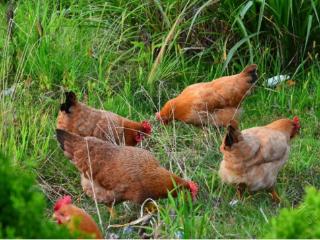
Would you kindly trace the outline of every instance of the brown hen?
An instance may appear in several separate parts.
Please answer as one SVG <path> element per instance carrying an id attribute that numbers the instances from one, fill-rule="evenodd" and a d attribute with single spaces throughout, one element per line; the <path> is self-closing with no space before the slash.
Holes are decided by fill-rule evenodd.
<path id="1" fill-rule="evenodd" d="M 127 146 L 118 146 L 111 143 L 103 141 L 94 137 L 83 137 L 58 129 L 56 131 L 58 141 L 65 154 L 75 165 L 82 175 L 81 181 L 84 192 L 91 197 L 95 197 L 98 202 L 104 203 L 110 208 L 115 204 L 125 201 L 130 201 L 139 204 L 143 203 L 146 199 L 151 198 L 155 200 L 161 198 L 166 198 L 170 191 L 174 197 L 177 195 L 177 189 L 182 188 L 190 190 L 192 197 L 195 198 L 198 190 L 197 185 L 191 181 L 185 180 L 172 173 L 160 166 L 158 162 L 155 158 L 149 151 L 139 148 Z"/>
<path id="2" fill-rule="evenodd" d="M 257 66 L 254 64 L 247 67 L 240 73 L 235 75 L 222 77 L 211 82 L 197 83 L 189 86 L 182 91 L 182 93 L 175 98 L 168 101 L 161 110 L 160 112 L 156 113 L 156 117 L 163 123 L 166 124 L 175 119 L 187 123 L 197 125 L 206 125 L 225 126 L 229 123 L 231 119 L 237 118 L 240 112 L 239 108 L 242 101 L 250 92 L 253 85 L 257 80 L 257 74 L 256 72 Z"/>
<path id="3" fill-rule="evenodd" d="M 118 144 L 124 144 L 130 146 L 134 146 L 143 140 L 145 136 L 151 135 L 151 125 L 146 121 L 141 122 L 141 123 L 130 120 L 109 111 L 100 110 L 92 108 L 82 103 L 77 101 L 76 95 L 72 92 L 66 92 L 66 101 L 61 106 L 57 121 L 57 128 L 66 130 L 77 134 L 81 136 L 92 136 Z"/>
<path id="4" fill-rule="evenodd" d="M 228 131 L 220 148 L 223 155 L 223 160 L 221 163 L 219 173 L 222 181 L 229 184 L 233 184 L 238 186 L 238 193 L 240 198 L 245 187 L 250 191 L 257 191 L 263 189 L 269 189 L 275 201 L 281 201 L 274 188 L 279 170 L 281 169 L 288 159 L 290 148 L 289 141 L 296 135 L 300 128 L 299 118 L 295 116 L 293 120 L 287 119 L 281 119 L 273 122 L 265 126 L 252 128 L 241 131 L 238 128 L 236 121 L 232 121 L 228 127 Z"/>

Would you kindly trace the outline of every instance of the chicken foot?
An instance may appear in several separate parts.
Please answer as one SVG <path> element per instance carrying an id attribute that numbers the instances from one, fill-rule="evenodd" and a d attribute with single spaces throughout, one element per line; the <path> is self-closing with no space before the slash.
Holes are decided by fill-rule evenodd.
<path id="1" fill-rule="evenodd" d="M 116 219 L 117 217 L 117 213 L 114 207 L 112 206 L 113 207 L 108 207 L 107 205 L 107 208 L 109 212 L 111 219 Z"/>
<path id="2" fill-rule="evenodd" d="M 144 212 L 146 212 L 148 214 L 153 214 L 158 212 L 158 208 L 156 204 L 151 201 L 149 201 L 145 204 L 144 208 Z"/>
<path id="3" fill-rule="evenodd" d="M 246 187 L 247 186 L 243 183 L 241 183 L 237 185 L 237 188 L 236 193 L 239 200 L 242 200 L 244 191 L 245 191 Z"/>
<path id="4" fill-rule="evenodd" d="M 276 191 L 274 187 L 273 187 L 269 190 L 269 194 L 270 194 L 272 199 L 275 203 L 279 203 L 281 202 L 281 198 L 280 197 Z"/>

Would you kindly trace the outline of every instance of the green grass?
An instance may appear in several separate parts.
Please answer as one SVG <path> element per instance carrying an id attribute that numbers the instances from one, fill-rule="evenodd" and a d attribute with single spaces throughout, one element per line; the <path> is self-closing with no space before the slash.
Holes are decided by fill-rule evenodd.
<path id="1" fill-rule="evenodd" d="M 306 185 L 320 186 L 320 147 L 320 111 L 320 63 L 318 54 L 319 44 L 316 39 L 320 24 L 313 8 L 306 9 L 304 3 L 298 19 L 305 13 L 313 18 L 311 27 L 308 22 L 303 25 L 292 24 L 295 7 L 285 19 L 269 16 L 274 11 L 283 12 L 286 6 L 273 6 L 277 1 L 263 5 L 257 1 L 252 5 L 246 1 L 225 1 L 211 4 L 207 1 L 175 1 L 96 1 L 92 4 L 87 1 L 32 1 L 16 2 L 14 35 L 12 41 L 7 37 L 5 13 L 8 4 L 0 3 L 0 63 L 1 91 L 15 85 L 15 92 L 9 96 L 0 96 L 0 146 L 12 159 L 17 166 L 38 175 L 38 182 L 50 203 L 63 194 L 73 195 L 77 205 L 86 209 L 98 222 L 98 217 L 94 202 L 81 191 L 79 174 L 63 155 L 57 144 L 54 134 L 59 105 L 63 100 L 63 90 L 73 90 L 91 106 L 109 110 L 136 120 L 149 119 L 154 124 L 153 136 L 142 143 L 142 147 L 154 153 L 163 166 L 178 174 L 198 182 L 200 186 L 199 199 L 193 204 L 180 198 L 158 201 L 160 214 L 146 225 L 146 233 L 163 238 L 189 237 L 205 238 L 251 238 L 264 236 L 265 226 L 283 207 L 294 207 L 301 201 Z M 244 112 L 241 119 L 241 129 L 266 124 L 277 118 L 298 115 L 302 123 L 302 132 L 293 142 L 289 161 L 279 175 L 277 188 L 283 200 L 280 206 L 273 205 L 267 192 L 260 192 L 233 206 L 229 204 L 235 197 L 235 189 L 222 184 L 218 176 L 219 165 L 222 157 L 219 150 L 224 131 L 211 128 L 203 130 L 177 122 L 166 127 L 159 125 L 153 115 L 165 101 L 179 92 L 187 85 L 238 72 L 251 61 L 258 64 L 260 77 L 256 88 L 243 104 Z M 105 234 L 115 233 L 124 238 L 139 237 L 140 223 L 131 233 L 121 228 L 109 228 L 109 216 L 105 207 L 99 205 Z M 296 84 L 290 87 L 285 83 L 276 89 L 268 89 L 264 83 L 267 78 L 281 73 L 290 74 Z M 116 208 L 125 218 L 119 222 L 126 223 L 139 217 L 139 206 L 120 204 Z M 290 50 L 286 44 L 292 35 L 299 33 L 304 39 L 297 38 Z M 164 41 L 167 45 L 161 59 L 155 62 Z M 184 19 L 169 33 L 181 13 Z M 276 40 L 275 31 L 280 31 L 284 39 Z M 319 9 L 319 1 L 313 1 L 315 9 Z M 298 54 L 293 62 L 290 51 Z M 151 79 L 149 75 L 154 66 L 155 72 Z M 44 33 L 37 31 L 40 23 Z M 260 11 L 254 13 L 255 4 Z M 48 208 L 48 217 L 53 213 Z"/>

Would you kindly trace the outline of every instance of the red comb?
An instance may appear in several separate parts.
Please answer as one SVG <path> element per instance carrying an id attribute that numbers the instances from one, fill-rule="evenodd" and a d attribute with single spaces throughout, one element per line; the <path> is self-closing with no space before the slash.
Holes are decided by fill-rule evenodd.
<path id="1" fill-rule="evenodd" d="M 298 116 L 294 116 L 293 118 L 293 122 L 298 124 L 300 121 Z"/>
<path id="2" fill-rule="evenodd" d="M 71 196 L 68 195 L 63 197 L 59 199 L 58 199 L 54 207 L 54 211 L 55 211 L 59 210 L 62 206 L 66 204 L 70 204 L 72 203 L 72 199 Z"/>
<path id="3" fill-rule="evenodd" d="M 152 126 L 151 125 L 148 121 L 142 121 L 143 132 L 147 134 L 151 134 L 152 130 Z"/>
<path id="4" fill-rule="evenodd" d="M 192 196 L 192 199 L 195 200 L 199 189 L 198 184 L 194 182 L 190 181 L 188 182 L 190 191 Z"/>

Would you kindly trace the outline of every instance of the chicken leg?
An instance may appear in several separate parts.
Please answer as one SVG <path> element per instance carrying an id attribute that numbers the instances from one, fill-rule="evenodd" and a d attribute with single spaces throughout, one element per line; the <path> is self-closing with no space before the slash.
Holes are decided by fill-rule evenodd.
<path id="1" fill-rule="evenodd" d="M 146 203 L 144 207 L 144 211 L 149 214 L 153 214 L 158 212 L 158 208 L 156 204 L 154 202 L 150 201 Z"/>
<path id="2" fill-rule="evenodd" d="M 246 185 L 243 183 L 241 183 L 237 185 L 237 188 L 236 193 L 239 200 L 242 200 L 244 191 L 245 191 Z"/>
<path id="3" fill-rule="evenodd" d="M 280 197 L 276 191 L 274 187 L 273 186 L 270 190 L 269 194 L 271 195 L 272 199 L 275 203 L 279 203 L 281 202 L 281 198 Z"/>
<path id="4" fill-rule="evenodd" d="M 115 208 L 113 207 L 108 207 L 107 205 L 107 208 L 110 214 L 111 219 L 116 219 L 117 218 L 117 214 Z"/>

